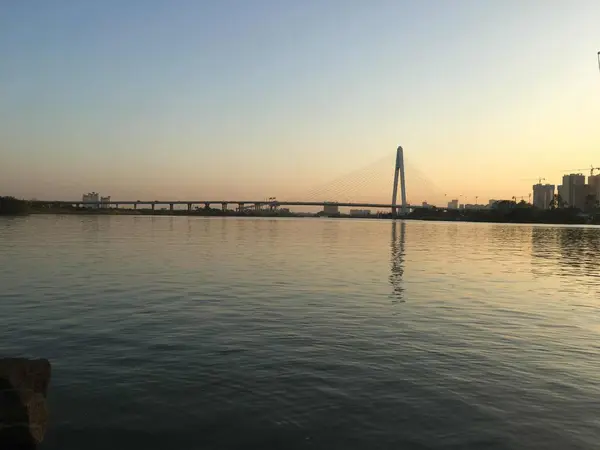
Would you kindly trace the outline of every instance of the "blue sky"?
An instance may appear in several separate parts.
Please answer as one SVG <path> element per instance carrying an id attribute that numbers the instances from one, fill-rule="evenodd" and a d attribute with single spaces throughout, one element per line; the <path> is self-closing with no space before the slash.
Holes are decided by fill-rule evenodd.
<path id="1" fill-rule="evenodd" d="M 260 197 L 297 198 L 314 187 L 390 154 L 402 143 L 411 164 L 448 195 L 476 195 L 487 198 L 527 194 L 534 179 L 539 175 L 557 183 L 563 171 L 600 164 L 600 76 L 595 55 L 600 48 L 600 2 L 590 0 L 454 1 L 236 1 L 146 0 L 86 2 L 75 0 L 5 2 L 0 8 L 0 146 L 0 192 L 25 197 L 76 199 L 85 191 L 94 190 L 120 198 L 195 198 Z M 384 200 L 389 196 L 393 168 L 382 167 L 381 174 L 363 189 L 365 197 Z M 408 178 L 409 198 L 415 203 L 433 195 Z"/>

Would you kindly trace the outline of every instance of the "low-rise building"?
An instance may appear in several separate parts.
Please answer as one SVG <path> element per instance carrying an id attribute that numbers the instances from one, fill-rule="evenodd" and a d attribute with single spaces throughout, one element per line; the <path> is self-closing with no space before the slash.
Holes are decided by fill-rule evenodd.
<path id="1" fill-rule="evenodd" d="M 502 211 L 507 211 L 512 209 L 516 207 L 516 201 L 514 200 L 495 200 L 490 209 Z"/>
<path id="2" fill-rule="evenodd" d="M 450 209 L 458 209 L 459 207 L 459 201 L 458 199 L 454 199 L 449 202 L 447 208 Z"/>
<path id="3" fill-rule="evenodd" d="M 350 211 L 350 215 L 353 216 L 362 216 L 360 217 L 370 216 L 371 214 L 371 210 L 365 209 L 351 209 Z"/>
<path id="4" fill-rule="evenodd" d="M 105 197 L 101 197 L 100 200 L 101 204 L 100 207 L 103 208 L 110 208 L 110 205 L 111 197 L 109 196 Z"/>
<path id="5" fill-rule="evenodd" d="M 329 202 L 324 204 L 324 209 L 323 211 L 325 215 L 339 215 L 339 206 L 337 203 Z"/>

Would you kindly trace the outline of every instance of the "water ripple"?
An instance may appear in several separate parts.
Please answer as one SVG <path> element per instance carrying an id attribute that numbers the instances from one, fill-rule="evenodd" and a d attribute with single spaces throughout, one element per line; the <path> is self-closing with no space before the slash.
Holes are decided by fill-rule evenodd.
<path id="1" fill-rule="evenodd" d="M 283 220 L 162 217 L 106 217 L 35 216 L 24 218 L 0 218 L 0 353 L 51 358 L 54 367 L 49 401 L 53 417 L 45 449 L 158 448 L 463 449 L 597 449 L 600 436 L 600 258 L 600 229 L 592 227 L 557 227 L 454 223 L 317 220 Z"/>

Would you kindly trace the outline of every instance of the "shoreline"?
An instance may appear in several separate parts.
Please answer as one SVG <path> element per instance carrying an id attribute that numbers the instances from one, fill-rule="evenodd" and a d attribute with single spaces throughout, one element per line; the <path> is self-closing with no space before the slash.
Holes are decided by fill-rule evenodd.
<path id="1" fill-rule="evenodd" d="M 578 209 L 572 208 L 537 209 L 527 203 L 502 202 L 500 207 L 488 209 L 452 209 L 424 208 L 414 209 L 405 216 L 393 216 L 391 212 L 362 215 L 352 215 L 344 213 L 327 214 L 323 211 L 315 213 L 300 213 L 284 209 L 246 209 L 241 211 L 229 209 L 203 208 L 188 209 L 116 208 L 87 208 L 79 206 L 30 202 L 9 197 L 0 197 L 0 216 L 19 216 L 41 214 L 96 216 L 109 215 L 162 216 L 213 217 L 270 217 L 319 218 L 323 217 L 345 219 L 364 219 L 371 220 L 384 219 L 388 220 L 393 219 L 453 222 L 541 224 L 552 225 L 568 225 L 572 224 L 585 225 L 600 225 L 600 208 L 591 209 L 584 213 Z"/>
<path id="2" fill-rule="evenodd" d="M 214 210 L 206 211 L 166 210 L 156 211 L 150 210 L 116 209 L 94 210 L 87 209 L 67 210 L 60 208 L 45 210 L 35 210 L 29 211 L 28 215 L 69 215 L 96 216 L 119 215 L 146 216 L 175 216 L 198 217 L 240 217 L 287 218 L 334 218 L 341 219 L 388 220 L 392 219 L 392 214 L 385 214 L 365 216 L 352 216 L 343 214 L 333 215 L 285 212 L 287 213 L 267 212 L 258 213 L 254 211 L 243 212 Z M 422 214 L 413 212 L 406 216 L 397 218 L 404 220 L 416 220 L 438 222 L 503 223 L 555 225 L 600 225 L 600 216 L 584 216 L 571 212 L 565 213 L 561 210 L 557 211 L 541 211 L 542 214 L 529 214 L 525 215 L 500 213 L 495 214 L 490 211 L 458 214 L 438 211 L 437 214 Z M 25 214 L 9 214 L 15 216 Z"/>

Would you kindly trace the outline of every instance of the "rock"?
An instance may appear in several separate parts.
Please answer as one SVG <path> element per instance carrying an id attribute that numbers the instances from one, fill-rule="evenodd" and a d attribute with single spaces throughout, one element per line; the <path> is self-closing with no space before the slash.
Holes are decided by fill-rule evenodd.
<path id="1" fill-rule="evenodd" d="M 46 430 L 48 414 L 46 404 L 46 395 L 50 379 L 51 369 L 49 361 L 43 359 L 37 360 L 30 360 L 22 358 L 0 358 L 0 449 L 34 449 L 43 439 Z"/>

